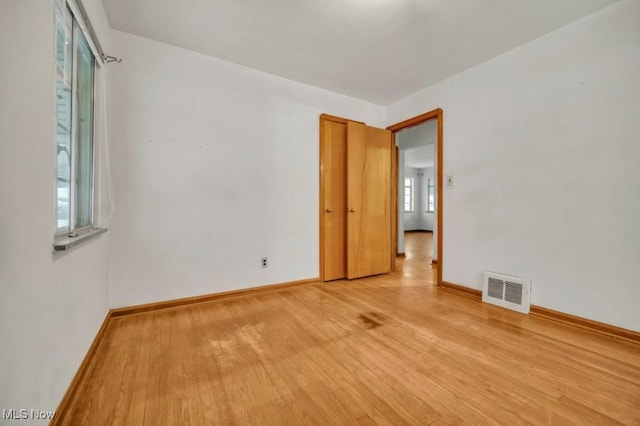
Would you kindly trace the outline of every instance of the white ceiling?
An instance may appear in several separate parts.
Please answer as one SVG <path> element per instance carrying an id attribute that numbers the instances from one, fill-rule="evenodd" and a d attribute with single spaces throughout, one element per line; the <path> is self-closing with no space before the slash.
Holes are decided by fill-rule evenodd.
<path id="1" fill-rule="evenodd" d="M 462 71 L 609 5 L 617 0 L 266 0 L 102 0 L 112 28 L 199 52 L 298 81 L 383 105 L 387 105 L 432 84 Z"/>
<path id="2" fill-rule="evenodd" d="M 396 136 L 396 144 L 400 150 L 406 150 L 430 144 L 434 144 L 437 140 L 437 120 L 431 120 L 421 124 L 398 132 Z"/>
<path id="3" fill-rule="evenodd" d="M 398 132 L 396 136 L 396 144 L 404 157 L 404 167 L 417 168 L 433 167 L 435 158 L 435 144 L 437 140 L 437 120 L 432 120 L 425 123 Z"/>
<path id="4" fill-rule="evenodd" d="M 435 154 L 435 145 L 433 144 L 418 147 L 402 151 L 400 151 L 404 153 L 404 168 L 425 168 L 434 166 Z"/>

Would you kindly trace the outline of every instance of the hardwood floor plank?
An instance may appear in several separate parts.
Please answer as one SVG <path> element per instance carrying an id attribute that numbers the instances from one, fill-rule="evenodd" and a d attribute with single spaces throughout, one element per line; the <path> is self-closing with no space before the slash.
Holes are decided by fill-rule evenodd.
<path id="1" fill-rule="evenodd" d="M 640 345 L 539 317 L 523 315 L 436 288 L 429 247 L 431 234 L 415 233 L 406 235 L 405 258 L 398 258 L 395 273 L 367 278 L 303 286 L 114 318 L 109 324 L 93 370 L 68 418 L 67 424 L 109 425 L 206 424 L 461 424 L 555 424 L 559 425 L 610 424 L 640 425 Z"/>
<path id="2" fill-rule="evenodd" d="M 194 351 L 194 366 L 199 375 L 199 391 L 206 424 L 217 425 L 231 424 L 235 422 L 230 400 L 222 379 L 222 372 L 218 360 L 215 356 L 216 333 L 222 333 L 221 324 L 216 318 L 212 318 L 206 308 L 199 307 L 193 311 L 194 326 L 202 332 L 197 341 L 199 346 Z"/>

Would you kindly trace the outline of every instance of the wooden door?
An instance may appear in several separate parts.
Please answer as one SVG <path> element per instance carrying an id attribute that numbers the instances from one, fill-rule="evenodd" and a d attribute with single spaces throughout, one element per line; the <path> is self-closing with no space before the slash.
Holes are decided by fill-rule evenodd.
<path id="1" fill-rule="evenodd" d="M 324 186 L 323 197 L 323 210 L 320 215 L 324 225 L 323 240 L 324 250 L 323 275 L 325 281 L 340 279 L 346 277 L 346 247 L 347 235 L 346 214 L 347 210 L 346 203 L 346 162 L 347 128 L 346 123 L 327 120 L 322 120 L 323 131 L 322 150 L 322 172 L 321 177 Z"/>
<path id="2" fill-rule="evenodd" d="M 391 165 L 392 153 L 391 132 L 350 121 L 347 125 L 347 277 L 350 279 L 372 275 L 390 272 L 391 244 Z"/>

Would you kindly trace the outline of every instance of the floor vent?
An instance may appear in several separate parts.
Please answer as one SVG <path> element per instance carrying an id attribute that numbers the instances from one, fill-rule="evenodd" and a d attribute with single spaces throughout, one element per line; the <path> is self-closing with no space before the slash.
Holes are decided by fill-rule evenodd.
<path id="1" fill-rule="evenodd" d="M 530 305 L 531 280 L 517 277 L 489 272 L 485 272 L 483 276 L 483 282 L 482 301 L 517 311 L 523 313 L 529 313 Z"/>

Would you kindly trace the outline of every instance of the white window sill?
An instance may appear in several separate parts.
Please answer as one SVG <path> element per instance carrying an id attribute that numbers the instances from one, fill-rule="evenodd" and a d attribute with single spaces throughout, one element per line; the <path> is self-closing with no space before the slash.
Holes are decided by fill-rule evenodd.
<path id="1" fill-rule="evenodd" d="M 59 237 L 55 239 L 53 245 L 54 251 L 65 251 L 88 240 L 92 239 L 103 233 L 107 232 L 107 228 L 96 228 L 81 233 L 76 236 L 72 237 L 65 236 Z"/>

